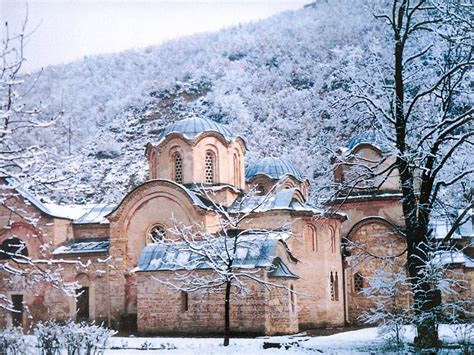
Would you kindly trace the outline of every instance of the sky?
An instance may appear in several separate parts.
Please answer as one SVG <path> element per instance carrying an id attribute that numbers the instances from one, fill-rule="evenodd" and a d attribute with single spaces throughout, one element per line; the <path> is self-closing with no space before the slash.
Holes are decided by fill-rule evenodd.
<path id="1" fill-rule="evenodd" d="M 298 9 L 311 2 L 310 0 L 212 0 L 202 1 L 180 0 L 157 1 L 147 0 L 102 0 L 98 1 L 86 0 L 52 0 L 46 1 L 28 0 L 28 29 L 35 32 L 29 38 L 25 51 L 27 60 L 23 69 L 30 71 L 49 65 L 64 63 L 79 59 L 89 55 L 118 52 L 132 48 L 139 48 L 161 43 L 168 40 L 196 33 L 214 31 L 237 24 L 262 19 L 283 11 Z M 11 32 L 19 29 L 26 15 L 26 2 L 22 0 L 0 0 L 0 14 L 3 32 L 3 22 L 8 21 Z"/>

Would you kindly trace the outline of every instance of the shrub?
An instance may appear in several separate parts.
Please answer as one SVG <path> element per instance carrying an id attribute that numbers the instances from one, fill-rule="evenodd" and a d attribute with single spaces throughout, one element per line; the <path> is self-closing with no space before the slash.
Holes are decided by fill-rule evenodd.
<path id="1" fill-rule="evenodd" d="M 27 345 L 23 336 L 21 328 L 10 327 L 3 330 L 0 334 L 0 354 L 11 355 L 20 355 L 27 354 Z"/>

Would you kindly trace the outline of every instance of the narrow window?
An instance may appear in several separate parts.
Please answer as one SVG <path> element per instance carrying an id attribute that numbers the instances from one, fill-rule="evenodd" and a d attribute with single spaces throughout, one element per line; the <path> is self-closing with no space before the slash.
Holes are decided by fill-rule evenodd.
<path id="1" fill-rule="evenodd" d="M 13 295 L 12 294 L 11 299 L 13 305 L 12 316 L 12 325 L 15 327 L 22 327 L 23 325 L 23 295 Z"/>
<path id="2" fill-rule="evenodd" d="M 164 226 L 160 225 L 156 225 L 152 227 L 147 236 L 147 244 L 153 244 L 163 242 L 166 236 L 166 230 Z"/>
<path id="3" fill-rule="evenodd" d="M 175 153 L 173 157 L 174 157 L 174 173 L 173 180 L 177 183 L 182 184 L 183 182 L 183 162 L 181 154 L 177 153 Z"/>
<path id="4" fill-rule="evenodd" d="M 183 312 L 187 312 L 189 308 L 189 300 L 188 293 L 184 291 L 181 291 L 181 311 Z"/>
<path id="5" fill-rule="evenodd" d="M 234 181 L 235 187 L 240 188 L 240 176 L 239 167 L 238 158 L 236 154 L 235 153 L 233 157 L 234 169 Z"/>
<path id="6" fill-rule="evenodd" d="M 330 275 L 330 295 L 331 301 L 337 301 L 336 296 L 336 283 L 335 276 L 333 272 L 331 272 Z"/>
<path id="7" fill-rule="evenodd" d="M 210 184 L 214 184 L 215 178 L 215 159 L 214 155 L 211 151 L 207 151 L 206 153 L 205 160 L 205 183 Z"/>
<path id="8" fill-rule="evenodd" d="M 290 302 L 291 312 L 294 313 L 295 311 L 295 297 L 294 288 L 292 284 L 290 287 Z"/>
<path id="9" fill-rule="evenodd" d="M 331 226 L 330 229 L 330 235 L 331 233 L 330 240 L 330 249 L 332 253 L 336 253 L 336 243 L 335 232 L 333 228 Z"/>
<path id="10" fill-rule="evenodd" d="M 257 195 L 261 196 L 265 195 L 265 188 L 263 184 L 258 184 L 256 189 Z"/>
<path id="11" fill-rule="evenodd" d="M 76 291 L 76 301 L 77 319 L 80 320 L 88 320 L 89 318 L 89 287 L 82 287 Z"/>
<path id="12" fill-rule="evenodd" d="M 334 291 L 335 301 L 339 301 L 339 289 L 338 284 L 339 286 L 338 279 L 338 272 L 335 272 L 334 283 Z"/>
<path id="13" fill-rule="evenodd" d="M 305 244 L 307 245 L 307 248 L 313 251 L 317 251 L 318 250 L 317 241 L 317 236 L 316 229 L 311 225 L 306 225 L 303 232 Z"/>
<path id="14" fill-rule="evenodd" d="M 354 291 L 357 293 L 363 292 L 362 291 L 364 287 L 364 280 L 361 274 L 359 273 L 355 273 L 353 278 L 354 286 Z"/>

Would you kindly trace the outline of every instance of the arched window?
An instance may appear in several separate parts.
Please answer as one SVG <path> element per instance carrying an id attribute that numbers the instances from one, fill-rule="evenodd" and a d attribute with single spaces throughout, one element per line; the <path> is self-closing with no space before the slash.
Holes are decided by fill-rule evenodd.
<path id="1" fill-rule="evenodd" d="M 147 238 L 147 244 L 153 244 L 163 242 L 166 237 L 166 229 L 164 226 L 160 225 L 156 225 L 152 227 L 148 233 Z"/>
<path id="2" fill-rule="evenodd" d="M 173 171 L 174 169 L 173 180 L 177 183 L 182 184 L 183 182 L 183 161 L 182 157 L 180 153 L 175 153 L 173 156 L 173 162 L 174 166 Z"/>
<path id="3" fill-rule="evenodd" d="M 187 292 L 183 291 L 181 291 L 181 311 L 183 312 L 187 312 L 189 308 L 189 297 Z"/>
<path id="4" fill-rule="evenodd" d="M 295 301 L 295 294 L 293 285 L 291 285 L 290 288 L 290 308 L 292 313 L 294 313 L 296 308 Z"/>
<path id="5" fill-rule="evenodd" d="M 330 250 L 332 253 L 336 253 L 336 242 L 335 231 L 333 227 L 329 227 L 330 233 Z"/>
<path id="6" fill-rule="evenodd" d="M 237 154 L 234 154 L 233 158 L 234 172 L 234 183 L 235 187 L 240 188 L 240 175 L 239 162 Z"/>
<path id="7" fill-rule="evenodd" d="M 205 183 L 210 184 L 214 184 L 216 171 L 215 170 L 215 156 L 213 152 L 209 151 L 206 152 L 205 161 Z"/>
<path id="8" fill-rule="evenodd" d="M 258 184 L 256 188 L 256 194 L 260 196 L 266 195 L 265 194 L 265 188 L 263 184 Z"/>
<path id="9" fill-rule="evenodd" d="M 337 301 L 339 300 L 338 293 L 338 273 L 336 272 L 332 272 L 331 270 L 330 277 L 330 293 L 331 301 Z"/>
<path id="10" fill-rule="evenodd" d="M 357 293 L 363 292 L 362 291 L 364 287 L 364 279 L 360 273 L 355 273 L 353 277 L 354 287 L 354 291 Z"/>
<path id="11" fill-rule="evenodd" d="M 0 246 L 0 260 L 6 260 L 14 258 L 18 256 L 19 257 L 24 256 L 28 256 L 28 251 L 25 242 L 19 239 L 14 237 L 10 237 L 3 242 Z"/>
<path id="12" fill-rule="evenodd" d="M 318 251 L 317 240 L 317 235 L 316 228 L 313 226 L 309 224 L 305 226 L 303 231 L 304 241 L 307 249 L 314 251 Z"/>

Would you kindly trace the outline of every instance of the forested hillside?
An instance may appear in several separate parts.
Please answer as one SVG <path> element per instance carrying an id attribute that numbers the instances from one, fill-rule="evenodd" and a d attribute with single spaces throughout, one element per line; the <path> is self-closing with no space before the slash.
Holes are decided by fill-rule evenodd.
<path id="1" fill-rule="evenodd" d="M 53 173 L 58 177 L 71 175 L 72 188 L 65 191 L 37 191 L 64 202 L 101 201 L 116 201 L 134 186 L 143 181 L 148 171 L 144 153 L 146 142 L 153 142 L 164 125 L 191 112 L 206 116 L 229 125 L 232 130 L 245 138 L 249 149 L 247 164 L 265 155 L 281 156 L 295 163 L 312 181 L 314 191 L 328 183 L 329 161 L 332 149 L 345 143 L 350 136 L 371 126 L 369 120 L 356 106 L 347 111 L 342 104 L 353 82 L 373 56 L 384 57 L 392 50 L 383 45 L 383 23 L 373 16 L 373 10 L 362 1 L 329 1 L 293 12 L 284 13 L 263 21 L 243 25 L 208 34 L 192 36 L 154 47 L 115 54 L 90 57 L 65 65 L 46 68 L 28 96 L 28 102 L 43 106 L 45 114 L 51 114 L 63 110 L 64 114 L 58 124 L 40 136 L 23 138 L 47 144 L 58 150 L 57 161 L 63 166 Z M 64 162 L 58 157 L 69 157 Z"/>

